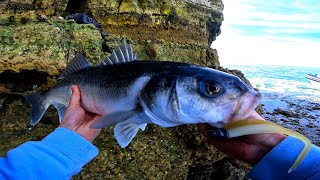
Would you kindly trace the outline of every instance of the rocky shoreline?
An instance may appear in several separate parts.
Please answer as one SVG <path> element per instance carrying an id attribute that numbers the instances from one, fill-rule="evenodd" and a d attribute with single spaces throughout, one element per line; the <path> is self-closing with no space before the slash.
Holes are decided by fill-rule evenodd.
<path id="1" fill-rule="evenodd" d="M 316 145 L 320 145 L 320 104 L 306 98 L 304 99 L 291 96 L 283 94 L 267 92 L 262 92 L 263 96 L 262 105 L 262 115 L 265 119 L 278 124 L 284 127 L 298 132 L 304 135 L 310 139 L 312 143 Z"/>

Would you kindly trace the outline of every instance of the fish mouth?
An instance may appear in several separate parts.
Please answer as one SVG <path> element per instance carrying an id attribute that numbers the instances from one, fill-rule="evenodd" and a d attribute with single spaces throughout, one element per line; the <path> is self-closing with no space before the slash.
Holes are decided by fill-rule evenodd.
<path id="1" fill-rule="evenodd" d="M 242 96 L 238 101 L 235 107 L 231 116 L 230 121 L 234 121 L 238 120 L 247 119 L 250 115 L 255 109 L 259 104 L 262 97 L 261 93 L 260 93 L 253 90 L 248 92 L 247 92 L 244 94 Z"/>

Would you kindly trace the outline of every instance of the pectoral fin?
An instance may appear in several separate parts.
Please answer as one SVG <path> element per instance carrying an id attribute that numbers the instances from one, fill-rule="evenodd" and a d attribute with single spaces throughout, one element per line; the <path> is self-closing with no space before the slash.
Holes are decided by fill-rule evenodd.
<path id="1" fill-rule="evenodd" d="M 131 120 L 126 120 L 128 121 L 121 122 L 116 125 L 114 131 L 114 135 L 119 145 L 123 148 L 125 148 L 137 134 L 139 129 L 144 130 L 147 125 L 147 123 L 142 123 L 140 124 L 129 121 Z"/>
<path id="2" fill-rule="evenodd" d="M 98 129 L 114 125 L 127 120 L 135 116 L 142 111 L 141 110 L 140 108 L 139 108 L 134 109 L 129 111 L 123 111 L 117 112 L 107 115 L 100 117 L 102 118 L 97 119 L 95 123 L 94 123 L 89 127 L 93 128 Z"/>

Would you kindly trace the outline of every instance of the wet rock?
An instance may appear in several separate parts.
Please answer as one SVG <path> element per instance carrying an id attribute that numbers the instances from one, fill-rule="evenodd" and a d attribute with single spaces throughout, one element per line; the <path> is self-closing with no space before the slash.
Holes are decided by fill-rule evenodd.
<path id="1" fill-rule="evenodd" d="M 284 127 L 298 132 L 302 134 L 311 140 L 311 142 L 317 145 L 320 145 L 320 140 L 319 142 L 320 137 L 318 131 L 320 124 L 318 118 L 320 115 L 320 111 L 312 110 L 317 108 L 318 104 L 311 101 L 305 99 L 301 99 L 294 97 L 290 97 L 283 94 L 273 93 L 269 93 L 263 92 L 264 101 L 276 100 L 277 104 L 283 104 L 277 108 L 273 109 L 274 108 L 267 108 L 272 104 L 268 103 L 262 108 L 264 109 L 262 115 L 265 119 L 271 121 L 280 125 Z"/>
<path id="2" fill-rule="evenodd" d="M 209 44 L 211 44 L 215 39 L 216 41 L 216 37 L 220 35 L 221 31 L 220 26 L 221 26 L 221 22 L 208 22 L 209 31 L 210 33 L 209 37 L 208 41 L 209 39 Z"/>
<path id="3" fill-rule="evenodd" d="M 299 114 L 297 114 L 291 111 L 286 111 L 278 108 L 274 110 L 274 113 L 280 114 L 285 116 L 288 117 L 300 118 Z"/>

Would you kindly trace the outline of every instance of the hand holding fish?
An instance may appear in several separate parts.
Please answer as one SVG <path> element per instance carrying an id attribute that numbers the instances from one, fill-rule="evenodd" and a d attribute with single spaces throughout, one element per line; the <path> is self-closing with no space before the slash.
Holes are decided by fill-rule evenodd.
<path id="1" fill-rule="evenodd" d="M 88 112 L 83 109 L 80 104 L 81 98 L 80 90 L 77 86 L 73 85 L 71 88 L 72 90 L 72 94 L 69 105 L 65 113 L 61 123 L 59 127 L 65 128 L 70 130 L 79 134 L 86 139 L 91 142 L 97 137 L 101 130 L 102 129 L 94 129 L 89 127 L 95 122 L 95 120 L 101 117 L 101 115 L 96 114 Z"/>
<path id="2" fill-rule="evenodd" d="M 249 164 L 253 166 L 259 162 L 263 156 L 267 154 L 268 152 L 285 138 L 285 136 L 281 134 L 271 133 L 273 134 L 260 134 L 243 136 L 235 138 L 230 138 L 224 139 L 211 137 L 208 130 L 212 129 L 212 126 L 205 124 L 199 124 L 199 129 L 202 134 L 207 138 L 209 143 L 213 145 L 218 149 L 233 158 L 240 160 Z M 247 119 L 263 119 L 258 113 L 254 111 Z"/>

